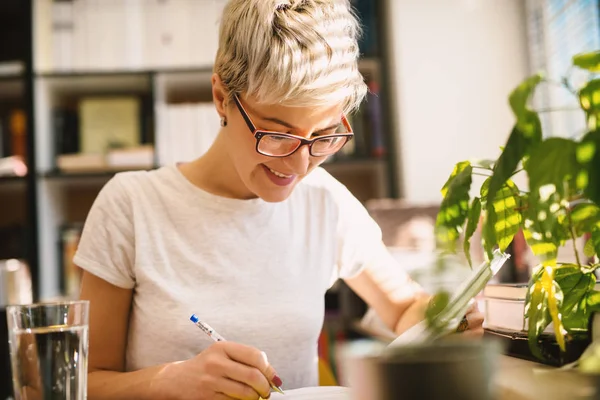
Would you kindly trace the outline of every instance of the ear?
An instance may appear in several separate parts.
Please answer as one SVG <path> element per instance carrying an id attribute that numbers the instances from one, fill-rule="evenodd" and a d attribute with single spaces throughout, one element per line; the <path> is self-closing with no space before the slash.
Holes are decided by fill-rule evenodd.
<path id="1" fill-rule="evenodd" d="M 218 74 L 213 73 L 211 79 L 212 85 L 212 89 L 213 101 L 216 107 L 218 113 L 220 117 L 226 117 L 227 106 L 228 100 L 228 94 Z"/>

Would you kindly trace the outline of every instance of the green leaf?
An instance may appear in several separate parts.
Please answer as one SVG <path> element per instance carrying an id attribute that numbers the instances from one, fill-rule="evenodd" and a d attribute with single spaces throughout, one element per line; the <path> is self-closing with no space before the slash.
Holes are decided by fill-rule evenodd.
<path id="1" fill-rule="evenodd" d="M 573 58 L 573 65 L 583 69 L 585 69 L 591 72 L 600 72 L 600 51 L 596 51 L 592 52 L 576 54 Z"/>
<path id="2" fill-rule="evenodd" d="M 547 265 L 555 263 L 558 249 L 569 236 L 568 225 L 561 224 L 559 217 L 565 213 L 564 208 L 560 208 L 561 197 L 555 192 L 547 192 L 543 190 L 539 190 L 529 193 L 527 208 L 524 213 L 524 236 L 532 251 L 536 255 Z"/>
<path id="3" fill-rule="evenodd" d="M 463 246 L 464 252 L 470 266 L 472 267 L 472 261 L 470 251 L 470 240 L 474 233 L 477 228 L 481 214 L 481 201 L 479 197 L 475 197 L 472 202 L 469 212 Z"/>
<path id="4" fill-rule="evenodd" d="M 442 189 L 443 200 L 438 213 L 436 221 L 436 237 L 440 245 L 454 253 L 456 243 L 466 219 L 469 211 L 469 193 L 472 181 L 472 165 L 467 161 L 456 164 L 452 174 Z"/>
<path id="5" fill-rule="evenodd" d="M 600 310 L 600 291 L 592 290 L 588 295 L 586 299 L 587 304 L 589 313 L 594 312 L 595 312 Z"/>
<path id="6" fill-rule="evenodd" d="M 485 250 L 486 258 L 488 261 L 493 259 L 493 251 L 495 248 L 497 243 L 497 239 L 495 227 L 497 222 L 497 217 L 494 207 L 487 209 L 485 213 L 485 217 L 482 228 L 482 239 L 484 250 Z"/>
<path id="7" fill-rule="evenodd" d="M 577 205 L 571 210 L 570 219 L 576 234 L 578 237 L 586 233 L 590 233 L 599 222 L 600 224 L 600 207 L 592 203 L 583 203 Z M 565 218 L 565 222 L 562 223 L 568 223 L 568 218 Z"/>
<path id="8" fill-rule="evenodd" d="M 432 297 L 425 312 L 425 316 L 427 324 L 430 329 L 435 330 L 443 329 L 445 327 L 435 325 L 436 317 L 439 313 L 445 309 L 449 303 L 450 299 L 450 293 L 444 290 L 437 293 Z"/>
<path id="9" fill-rule="evenodd" d="M 581 106 L 586 114 L 589 129 L 596 129 L 600 128 L 600 79 L 594 79 L 587 82 L 585 86 L 579 91 L 579 98 Z"/>
<path id="10" fill-rule="evenodd" d="M 562 138 L 551 138 L 542 142 L 531 151 L 530 157 L 527 168 L 530 190 L 533 192 L 546 185 L 552 185 L 557 192 L 563 197 L 570 193 L 565 193 L 565 183 L 573 192 L 575 188 L 575 182 L 579 168 L 576 157 L 577 143 L 571 140 Z"/>
<path id="11" fill-rule="evenodd" d="M 529 100 L 533 92 L 542 79 L 542 74 L 536 74 L 526 79 L 516 88 L 512 92 L 509 97 L 509 102 L 512 110 L 517 120 L 517 126 L 525 136 L 525 137 L 532 138 L 538 135 L 541 140 L 541 125 L 538 117 L 528 106 Z"/>
<path id="12" fill-rule="evenodd" d="M 566 329 L 570 332 L 577 330 L 585 330 L 587 326 L 587 313 L 585 300 L 589 292 L 593 290 L 595 286 L 595 277 L 593 273 L 583 273 L 577 265 L 571 264 L 564 264 L 555 269 L 554 274 L 554 280 L 561 288 L 564 298 L 563 303 L 560 310 L 563 317 L 563 322 Z"/>
<path id="13" fill-rule="evenodd" d="M 489 183 L 489 191 L 487 196 L 482 198 L 487 204 L 486 208 L 489 208 L 492 203 L 490 199 L 495 197 L 497 192 L 513 174 L 516 170 L 519 162 L 527 156 L 532 146 L 541 140 L 541 131 L 539 138 L 534 139 L 526 138 L 524 134 L 515 125 L 508 139 L 507 143 L 494 168 L 494 172 Z"/>
<path id="14" fill-rule="evenodd" d="M 596 255 L 600 256 L 600 227 L 596 226 L 596 227 L 592 232 L 591 239 Z"/>
<path id="15" fill-rule="evenodd" d="M 487 256 L 490 257 L 496 244 L 502 252 L 506 250 L 521 227 L 522 218 L 519 210 L 521 206 L 521 200 L 519 190 L 512 180 L 507 180 L 501 188 L 497 191 L 493 203 L 493 208 L 489 206 L 489 202 L 486 206 L 486 219 L 484 223 L 483 232 L 484 247 L 486 251 Z M 489 196 L 488 190 L 492 178 L 488 178 L 483 184 L 481 188 L 481 197 L 485 198 Z"/>
<path id="16" fill-rule="evenodd" d="M 591 239 L 585 243 L 584 250 L 584 255 L 589 258 L 591 258 L 595 256 L 596 254 L 596 250 L 594 246 L 594 241 Z"/>
<path id="17" fill-rule="evenodd" d="M 541 281 L 534 281 L 530 291 L 529 299 L 526 303 L 525 311 L 528 322 L 528 335 L 529 347 L 533 355 L 540 359 L 543 359 L 543 357 L 538 344 L 538 339 L 540 335 L 549 324 L 551 319 L 547 309 L 547 303 L 545 300 L 545 293 Z"/>
<path id="18" fill-rule="evenodd" d="M 591 200 L 597 204 L 600 204 L 600 130 L 594 130 L 596 131 L 589 132 L 582 140 L 577 149 L 577 158 L 579 163 L 583 165 L 583 169 L 582 174 L 579 178 L 582 182 L 585 191 L 585 195 Z"/>
<path id="19" fill-rule="evenodd" d="M 512 181 L 508 180 L 501 190 L 497 192 L 494 202 L 494 208 L 497 216 L 497 220 L 495 226 L 496 236 L 500 250 L 505 251 L 511 243 L 516 233 L 520 230 L 521 222 L 520 204 L 519 189 Z"/>

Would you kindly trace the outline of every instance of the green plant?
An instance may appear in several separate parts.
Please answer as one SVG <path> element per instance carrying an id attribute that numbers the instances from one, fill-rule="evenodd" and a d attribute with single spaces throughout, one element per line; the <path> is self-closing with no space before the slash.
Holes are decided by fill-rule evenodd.
<path id="1" fill-rule="evenodd" d="M 437 240 L 443 250 L 455 253 L 461 240 L 463 250 L 470 264 L 471 237 L 481 223 L 482 244 L 487 256 L 498 246 L 503 252 L 521 229 L 529 246 L 541 262 L 532 275 L 527 296 L 524 318 L 528 319 L 528 335 L 531 351 L 540 358 L 539 336 L 552 321 L 557 342 L 564 352 L 566 341 L 586 331 L 590 314 L 600 309 L 600 292 L 594 290 L 596 279 L 594 272 L 600 265 L 597 257 L 600 251 L 600 81 L 594 74 L 600 71 L 600 51 L 574 56 L 572 70 L 587 70 L 587 80 L 581 88 L 574 88 L 569 76 L 556 83 L 539 74 L 530 77 L 521 83 L 510 95 L 509 100 L 516 122 L 498 159 L 491 161 L 464 161 L 457 163 L 442 190 L 443 199 L 436 223 Z M 529 105 L 533 92 L 541 83 L 562 86 L 576 97 L 586 119 L 587 130 L 582 133 L 565 132 L 565 137 L 547 137 L 543 134 L 539 112 L 558 112 L 562 110 L 534 110 Z M 576 264 L 565 264 L 556 259 L 558 248 L 579 237 L 590 237 L 585 246 L 586 261 L 573 245 Z M 484 175 L 485 179 L 476 196 L 471 196 L 474 176 Z M 528 179 L 528 190 L 517 187 L 513 178 L 518 174 L 525 174 Z"/>

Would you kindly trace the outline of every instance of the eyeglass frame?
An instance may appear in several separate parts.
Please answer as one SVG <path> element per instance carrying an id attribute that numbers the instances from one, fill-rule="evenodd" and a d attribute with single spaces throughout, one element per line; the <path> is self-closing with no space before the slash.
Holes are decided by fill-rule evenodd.
<path id="1" fill-rule="evenodd" d="M 234 94 L 233 97 L 235 103 L 253 136 L 256 138 L 256 144 L 255 148 L 256 152 L 264 156 L 276 158 L 281 158 L 290 156 L 307 144 L 309 147 L 309 154 L 314 157 L 324 157 L 332 155 L 338 152 L 354 137 L 354 133 L 346 117 L 343 113 L 341 122 L 348 131 L 347 133 L 342 133 L 319 136 L 313 139 L 307 139 L 303 137 L 287 133 L 267 130 L 257 128 L 253 122 L 236 94 Z M 262 137 L 273 135 L 286 137 L 298 140 L 301 142 L 293 151 L 288 154 L 282 155 L 273 155 L 265 154 L 259 150 L 259 145 Z M 331 138 L 334 137 L 343 137 L 347 139 L 339 149 L 332 153 L 324 155 L 313 155 L 312 150 L 313 143 L 324 138 Z"/>

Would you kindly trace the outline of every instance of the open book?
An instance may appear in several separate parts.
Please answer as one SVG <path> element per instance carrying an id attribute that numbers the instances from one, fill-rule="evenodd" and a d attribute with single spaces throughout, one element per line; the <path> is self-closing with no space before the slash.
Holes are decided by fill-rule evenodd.
<path id="1" fill-rule="evenodd" d="M 464 282 L 454 291 L 447 306 L 435 317 L 437 321 L 436 326 L 445 326 L 444 332 L 434 332 L 428 329 L 426 320 L 414 326 L 399 336 L 389 344 L 390 347 L 421 343 L 431 341 L 441 336 L 456 330 L 461 320 L 465 314 L 474 297 L 481 292 L 492 277 L 497 273 L 511 256 L 498 250 L 494 250 L 492 261 L 482 263 L 477 269 L 476 267 Z"/>
<path id="2" fill-rule="evenodd" d="M 270 399 L 274 400 L 278 399 L 283 400 L 347 400 L 351 400 L 350 389 L 348 388 L 336 386 L 322 386 L 320 387 L 308 387 L 289 390 L 285 390 L 285 395 L 278 393 L 272 393 Z"/>

